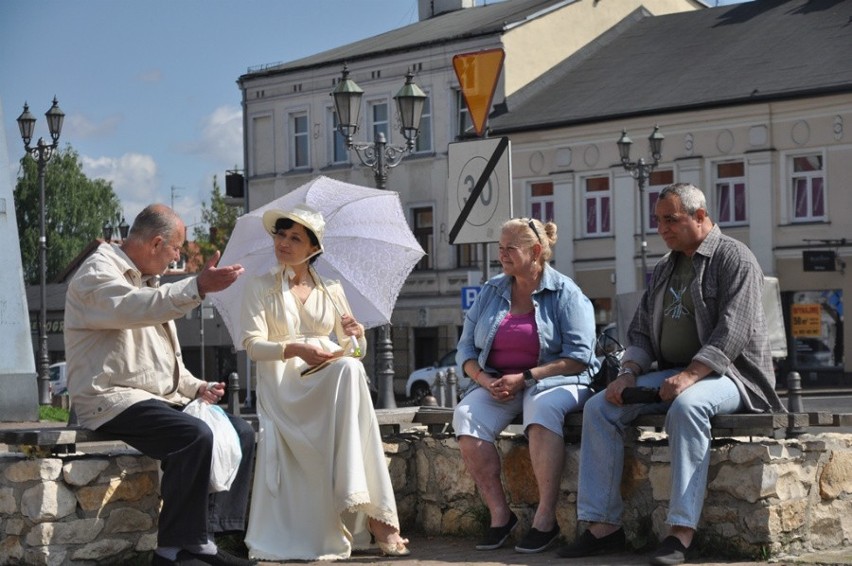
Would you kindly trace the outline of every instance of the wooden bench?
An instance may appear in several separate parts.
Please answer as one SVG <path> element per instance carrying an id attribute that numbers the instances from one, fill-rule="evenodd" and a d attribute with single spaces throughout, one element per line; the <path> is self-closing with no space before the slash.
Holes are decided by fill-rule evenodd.
<path id="1" fill-rule="evenodd" d="M 0 429 L 0 444 L 19 446 L 25 448 L 27 452 L 35 455 L 46 456 L 52 454 L 71 454 L 77 452 L 77 444 L 86 444 L 112 442 L 122 442 L 116 436 L 101 432 L 84 428 L 79 425 L 56 423 L 39 427 Z M 257 431 L 257 419 L 252 415 L 242 415 L 247 420 Z"/>
<path id="2" fill-rule="evenodd" d="M 805 413 L 738 414 L 718 415 L 711 420 L 713 438 L 720 438 L 742 436 L 762 436 L 774 438 L 786 436 L 805 427 L 829 427 L 852 426 L 852 414 L 835 414 L 824 412 Z M 453 408 L 444 407 L 420 407 L 411 422 L 426 425 L 431 433 L 449 432 L 451 428 Z M 566 414 L 564 433 L 566 440 L 575 441 L 580 439 L 582 428 L 582 411 Z M 665 414 L 641 415 L 630 424 L 635 427 L 663 430 L 665 420 Z M 512 424 L 522 424 L 521 418 L 517 418 Z"/>
<path id="3" fill-rule="evenodd" d="M 713 438 L 752 436 L 776 438 L 795 435 L 805 427 L 852 427 L 852 413 L 836 414 L 824 412 L 804 413 L 744 414 L 718 415 L 711 420 Z M 0 443 L 26 447 L 35 454 L 41 455 L 74 453 L 78 444 L 120 441 L 112 435 L 72 425 L 68 426 L 57 425 L 33 428 L 0 430 Z M 425 425 L 431 434 L 451 433 L 453 409 L 448 407 L 434 407 L 425 406 L 375 410 L 382 434 L 399 434 L 402 429 L 417 425 Z M 580 440 L 582 428 L 582 411 L 566 414 L 564 433 L 566 440 L 575 442 Z M 663 430 L 666 415 L 656 414 L 640 416 L 630 424 L 635 427 Z M 257 422 L 253 415 L 241 415 L 247 419 L 257 430 Z M 522 424 L 519 417 L 512 424 Z"/>

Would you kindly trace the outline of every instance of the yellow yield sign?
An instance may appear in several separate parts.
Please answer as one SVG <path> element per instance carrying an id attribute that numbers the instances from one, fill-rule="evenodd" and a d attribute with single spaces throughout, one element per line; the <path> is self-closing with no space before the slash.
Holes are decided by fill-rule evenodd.
<path id="1" fill-rule="evenodd" d="M 505 55 L 503 49 L 498 48 L 455 55 L 453 59 L 453 64 L 476 134 L 482 137 L 493 97 L 502 68 Z"/>

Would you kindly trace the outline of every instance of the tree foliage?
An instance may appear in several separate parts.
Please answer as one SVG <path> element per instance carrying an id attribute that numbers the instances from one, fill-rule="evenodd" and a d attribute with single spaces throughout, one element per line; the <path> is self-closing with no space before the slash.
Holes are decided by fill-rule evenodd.
<path id="1" fill-rule="evenodd" d="M 83 172 L 79 154 L 68 144 L 64 149 L 58 148 L 44 168 L 45 196 L 45 231 L 47 246 L 47 281 L 51 282 L 95 239 L 103 236 L 103 226 L 106 220 L 111 222 L 120 217 L 121 204 L 110 183 L 102 179 L 88 179 Z M 24 277 L 27 284 L 38 284 L 40 280 L 39 247 L 40 227 L 40 203 L 37 161 L 28 155 L 21 159 L 20 173 L 14 192 L 14 197 L 20 241 Z"/>
<path id="2" fill-rule="evenodd" d="M 211 198 L 209 209 L 206 202 L 202 200 L 202 222 L 194 228 L 194 238 L 204 262 L 217 250 L 224 251 L 236 223 L 237 218 L 242 212 L 242 207 L 229 205 L 222 192 L 221 187 L 218 182 L 217 176 L 214 176 Z"/>

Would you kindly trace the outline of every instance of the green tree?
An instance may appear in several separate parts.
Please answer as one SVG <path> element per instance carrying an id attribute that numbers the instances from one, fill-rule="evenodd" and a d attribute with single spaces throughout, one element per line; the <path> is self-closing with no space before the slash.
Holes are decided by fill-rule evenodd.
<path id="1" fill-rule="evenodd" d="M 83 172 L 79 154 L 68 144 L 64 149 L 58 149 L 45 167 L 45 231 L 47 246 L 47 282 L 53 281 L 88 244 L 102 235 L 102 227 L 106 220 L 112 220 L 120 215 L 121 204 L 110 183 L 102 179 L 88 179 Z M 40 280 L 39 247 L 40 227 L 38 167 L 36 160 L 26 155 L 21 161 L 20 173 L 14 192 L 14 197 L 20 241 L 24 277 L 27 284 L 38 284 Z"/>
<path id="2" fill-rule="evenodd" d="M 242 214 L 242 207 L 229 205 L 222 192 L 217 178 L 214 174 L 210 205 L 208 209 L 206 202 L 202 200 L 202 222 L 194 228 L 194 238 L 204 262 L 217 250 L 224 251 L 239 215 Z"/>

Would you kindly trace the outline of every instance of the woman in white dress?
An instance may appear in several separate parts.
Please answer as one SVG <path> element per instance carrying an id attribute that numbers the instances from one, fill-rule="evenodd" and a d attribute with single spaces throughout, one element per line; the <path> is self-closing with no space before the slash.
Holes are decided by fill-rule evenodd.
<path id="1" fill-rule="evenodd" d="M 251 359 L 257 362 L 257 405 L 260 433 L 248 529 L 245 540 L 252 558 L 264 560 L 332 560 L 348 558 L 353 549 L 369 548 L 371 532 L 385 556 L 408 555 L 407 540 L 400 536 L 397 509 L 364 367 L 359 359 L 365 352 L 364 328 L 350 314 L 349 306 L 339 282 L 324 284 L 311 265 L 321 252 L 325 221 L 319 212 L 300 204 L 291 211 L 269 210 L 263 216 L 264 227 L 272 235 L 278 267 L 249 281 L 242 307 L 243 343 Z M 338 341 L 329 339 L 333 330 Z"/>

